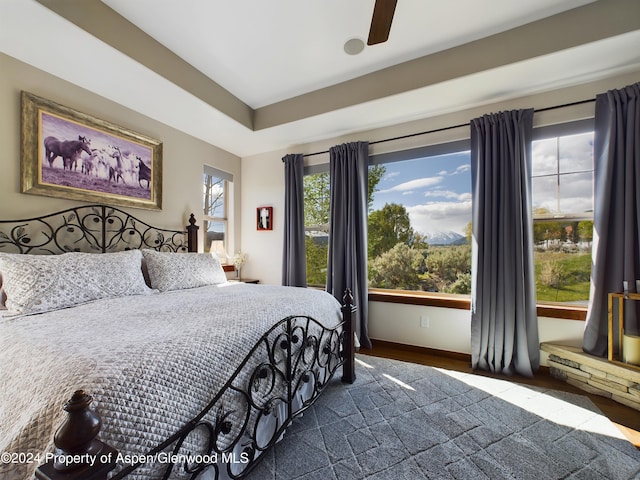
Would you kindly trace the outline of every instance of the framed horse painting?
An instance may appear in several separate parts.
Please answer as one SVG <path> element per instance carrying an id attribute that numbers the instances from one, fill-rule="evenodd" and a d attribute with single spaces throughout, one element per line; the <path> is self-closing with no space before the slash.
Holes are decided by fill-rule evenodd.
<path id="1" fill-rule="evenodd" d="M 21 191 L 25 193 L 74 199 L 83 201 L 159 210 L 162 206 L 162 142 L 23 91 L 21 97 Z"/>

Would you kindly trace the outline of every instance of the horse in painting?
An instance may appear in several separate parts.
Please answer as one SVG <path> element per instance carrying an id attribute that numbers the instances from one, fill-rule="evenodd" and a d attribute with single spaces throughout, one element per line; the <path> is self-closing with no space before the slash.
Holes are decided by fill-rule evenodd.
<path id="1" fill-rule="evenodd" d="M 122 154 L 119 147 L 115 146 L 111 146 L 112 150 L 110 157 L 115 160 L 115 165 L 111 162 L 109 170 L 109 179 L 110 183 L 112 180 L 117 184 L 122 179 L 123 184 L 127 184 L 123 176 L 124 172 L 122 158 Z"/>
<path id="2" fill-rule="evenodd" d="M 147 185 L 146 189 L 149 189 L 150 183 L 151 173 L 151 169 L 143 161 L 139 156 L 135 156 L 138 161 L 138 179 L 140 187 L 142 188 L 142 181 L 146 179 Z"/>
<path id="3" fill-rule="evenodd" d="M 72 169 L 72 163 L 76 162 L 81 151 L 85 151 L 88 155 L 92 155 L 92 152 L 87 142 L 80 140 L 66 140 L 62 141 L 52 136 L 44 138 L 45 157 L 48 162 L 50 167 L 52 167 L 55 160 L 59 155 L 63 161 L 63 169 Z"/>

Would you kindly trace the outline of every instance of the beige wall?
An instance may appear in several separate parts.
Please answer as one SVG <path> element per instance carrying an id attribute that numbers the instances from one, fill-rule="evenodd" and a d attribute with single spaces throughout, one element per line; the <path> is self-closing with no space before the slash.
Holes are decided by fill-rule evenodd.
<path id="1" fill-rule="evenodd" d="M 24 90 L 74 109 L 159 140 L 163 143 L 163 207 L 161 211 L 125 208 L 128 212 L 151 224 L 168 228 L 179 228 L 186 225 L 190 212 L 196 213 L 198 224 L 202 224 L 202 197 L 201 188 L 203 163 L 234 174 L 235 216 L 239 218 L 240 192 L 240 159 L 234 155 L 137 113 L 122 106 L 0 53 L 0 163 L 0 218 L 25 218 L 81 204 L 75 201 L 20 193 L 20 91 Z M 239 221 L 230 235 L 236 239 L 240 238 Z"/>
<path id="2" fill-rule="evenodd" d="M 499 103 L 476 107 L 429 119 L 417 121 L 310 144 L 293 146 L 289 149 L 242 158 L 243 195 L 242 202 L 247 211 L 260 204 L 274 205 L 274 232 L 257 232 L 250 218 L 243 217 L 242 249 L 250 256 L 243 274 L 261 279 L 263 283 L 280 284 L 281 276 L 284 200 L 284 177 L 281 159 L 287 153 L 309 153 L 323 151 L 334 145 L 349 141 L 361 140 L 370 142 L 467 123 L 471 119 L 486 113 L 517 108 L 543 108 L 595 98 L 596 94 L 637 82 L 640 78 L 640 71 L 569 88 L 560 89 Z M 369 302 L 369 330 L 371 338 L 465 353 L 470 353 L 470 313 L 462 310 Z M 369 153 L 377 154 L 468 138 L 468 126 L 457 129 L 372 145 Z M 581 345 L 584 322 L 544 318 L 539 318 L 540 341 Z M 535 115 L 535 126 L 551 125 L 593 116 L 594 104 L 589 103 L 575 107 L 547 111 Z M 328 163 L 328 155 L 306 157 L 306 164 Z M 430 328 L 420 328 L 420 318 L 423 314 L 430 316 Z M 546 361 L 546 354 L 541 351 L 541 358 Z"/>

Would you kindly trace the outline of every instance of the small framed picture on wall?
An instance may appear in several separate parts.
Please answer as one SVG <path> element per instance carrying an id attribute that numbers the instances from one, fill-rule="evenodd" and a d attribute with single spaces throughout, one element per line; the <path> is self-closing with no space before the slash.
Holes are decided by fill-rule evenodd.
<path id="1" fill-rule="evenodd" d="M 256 219 L 257 223 L 257 230 L 273 230 L 273 207 L 269 206 L 263 206 L 257 208 L 257 215 Z"/>

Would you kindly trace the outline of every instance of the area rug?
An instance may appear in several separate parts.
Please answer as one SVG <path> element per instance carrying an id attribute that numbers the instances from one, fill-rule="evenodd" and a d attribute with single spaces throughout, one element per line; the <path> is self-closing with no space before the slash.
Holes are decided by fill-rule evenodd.
<path id="1" fill-rule="evenodd" d="M 363 355 L 357 355 L 357 381 L 352 385 L 344 385 L 336 378 L 312 408 L 294 422 L 282 441 L 263 460 L 248 477 L 253 480 L 332 480 L 370 479 L 381 480 L 454 479 L 598 479 L 640 479 L 640 453 L 586 396 L 527 386 L 501 380 Z"/>

